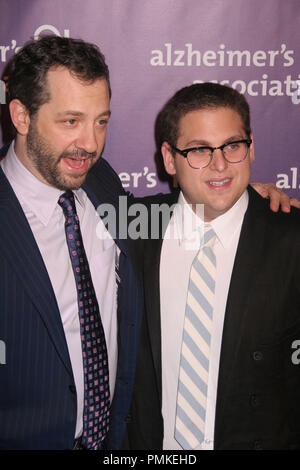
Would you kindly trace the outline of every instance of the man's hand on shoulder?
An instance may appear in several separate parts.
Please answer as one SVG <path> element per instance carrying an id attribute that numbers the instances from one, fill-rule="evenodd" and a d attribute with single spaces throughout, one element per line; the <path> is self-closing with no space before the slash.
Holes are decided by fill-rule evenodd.
<path id="1" fill-rule="evenodd" d="M 291 198 L 283 191 L 279 188 L 277 188 L 275 184 L 271 183 L 262 183 L 256 182 L 250 184 L 262 197 L 270 199 L 270 209 L 274 212 L 278 212 L 280 205 L 282 211 L 287 213 L 290 212 L 291 206 L 293 206 L 300 209 L 300 201 L 295 198 Z"/>

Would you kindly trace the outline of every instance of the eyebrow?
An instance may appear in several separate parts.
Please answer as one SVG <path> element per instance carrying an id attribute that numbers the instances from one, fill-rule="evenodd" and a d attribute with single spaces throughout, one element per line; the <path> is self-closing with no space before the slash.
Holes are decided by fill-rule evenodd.
<path id="1" fill-rule="evenodd" d="M 191 147 L 189 148 L 200 146 L 215 147 L 209 143 L 211 142 L 209 142 L 205 140 L 199 139 L 200 140 L 195 140 L 188 142 L 185 146 L 185 148 Z M 229 143 L 234 141 L 243 140 L 247 137 L 244 137 L 240 134 L 238 134 L 230 137 L 224 140 L 223 144 Z"/>
<path id="2" fill-rule="evenodd" d="M 81 117 L 85 115 L 85 113 L 79 111 L 71 110 L 66 110 L 68 111 L 58 112 L 56 115 L 57 118 L 60 118 L 70 116 L 77 117 Z M 109 110 L 107 110 L 97 116 L 97 118 L 104 117 L 110 117 L 111 113 L 111 111 Z"/>

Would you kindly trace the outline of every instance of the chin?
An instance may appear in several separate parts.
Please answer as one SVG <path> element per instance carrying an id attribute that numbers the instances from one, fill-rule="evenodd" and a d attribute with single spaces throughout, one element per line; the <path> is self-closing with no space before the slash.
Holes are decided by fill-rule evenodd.
<path id="1" fill-rule="evenodd" d="M 84 184 L 87 175 L 86 175 L 76 178 L 63 178 L 59 181 L 57 181 L 56 187 L 61 190 L 65 191 L 70 190 L 78 190 Z"/>
<path id="2" fill-rule="evenodd" d="M 205 210 L 205 219 L 209 220 L 213 220 L 227 212 L 232 206 L 222 206 L 224 205 L 220 206 L 209 207 L 208 210 Z"/>

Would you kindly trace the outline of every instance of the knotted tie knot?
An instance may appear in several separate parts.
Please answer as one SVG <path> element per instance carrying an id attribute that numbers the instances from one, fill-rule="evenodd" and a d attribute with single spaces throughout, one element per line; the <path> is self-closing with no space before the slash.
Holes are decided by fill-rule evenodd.
<path id="1" fill-rule="evenodd" d="M 67 217 L 76 217 L 77 213 L 75 204 L 75 200 L 73 192 L 71 190 L 67 190 L 66 192 L 62 194 L 59 198 L 58 203 L 61 207 L 66 218 Z"/>
<path id="2" fill-rule="evenodd" d="M 215 231 L 214 230 L 211 226 L 212 225 L 207 224 L 204 228 L 204 234 L 201 240 L 200 249 L 201 249 L 206 246 L 208 246 L 212 247 L 215 241 L 216 235 Z"/>

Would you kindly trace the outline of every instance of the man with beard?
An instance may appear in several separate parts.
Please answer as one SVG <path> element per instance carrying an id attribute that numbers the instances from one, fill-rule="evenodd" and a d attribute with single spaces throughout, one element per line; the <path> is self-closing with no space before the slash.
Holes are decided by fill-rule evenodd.
<path id="1" fill-rule="evenodd" d="M 14 57 L 10 67 L 8 85 L 11 118 L 18 134 L 0 165 L 0 340 L 5 346 L 5 363 L 0 365 L 0 449 L 25 449 L 120 448 L 130 407 L 142 309 L 141 278 L 137 262 L 140 243 L 135 244 L 133 252 L 130 240 L 120 240 L 109 235 L 95 209 L 101 202 L 117 207 L 119 196 L 125 194 L 119 179 L 107 162 L 100 157 L 104 147 L 107 125 L 110 115 L 110 89 L 108 69 L 102 55 L 95 46 L 73 39 L 46 36 L 39 40 L 27 43 Z M 276 207 L 279 192 L 273 192 Z"/>
<path id="2" fill-rule="evenodd" d="M 112 239 L 95 209 L 103 202 L 117 206 L 118 196 L 124 194 L 120 180 L 105 160 L 101 159 L 110 112 L 110 92 L 109 72 L 103 56 L 96 46 L 77 40 L 48 36 L 27 43 L 11 62 L 8 84 L 11 119 L 18 134 L 1 162 L 0 175 L 0 338 L 5 347 L 5 363 L 0 365 L 0 449 L 69 449 L 76 448 L 101 449 L 107 445 L 113 448 L 120 446 L 130 402 L 142 300 L 139 273 L 128 241 Z M 103 444 L 110 429 L 109 443 Z"/>

